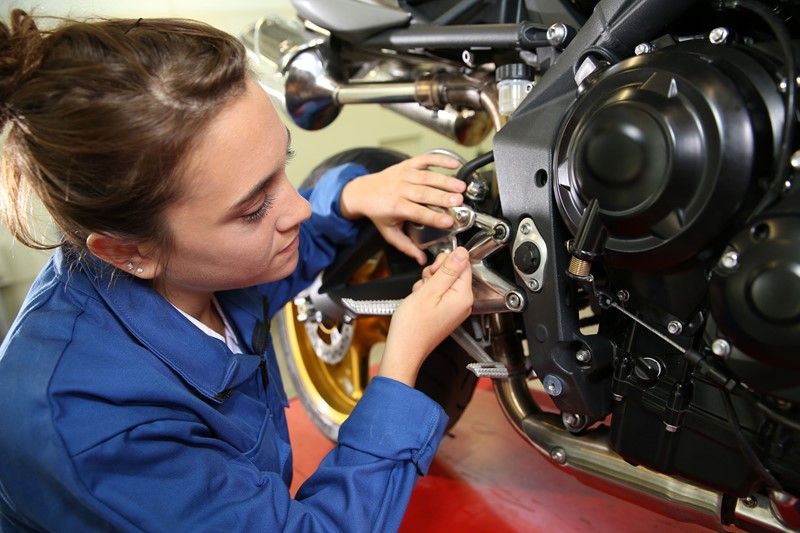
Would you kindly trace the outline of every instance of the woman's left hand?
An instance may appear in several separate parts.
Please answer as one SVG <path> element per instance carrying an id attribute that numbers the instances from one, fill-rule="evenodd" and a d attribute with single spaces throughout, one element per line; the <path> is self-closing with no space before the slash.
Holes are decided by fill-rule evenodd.
<path id="1" fill-rule="evenodd" d="M 463 196 L 466 186 L 462 180 L 428 169 L 432 167 L 455 169 L 461 164 L 456 160 L 443 154 L 424 154 L 401 162 L 376 173 L 362 176 L 348 183 L 341 193 L 341 214 L 346 218 L 352 220 L 365 216 L 371 219 L 385 240 L 407 255 L 415 259 L 423 266 L 426 262 L 426 256 L 403 231 L 403 225 L 407 221 L 442 229 L 450 228 L 455 221 L 450 216 L 433 210 L 426 206 L 435 206 L 445 208 L 458 206 L 463 203 Z"/>

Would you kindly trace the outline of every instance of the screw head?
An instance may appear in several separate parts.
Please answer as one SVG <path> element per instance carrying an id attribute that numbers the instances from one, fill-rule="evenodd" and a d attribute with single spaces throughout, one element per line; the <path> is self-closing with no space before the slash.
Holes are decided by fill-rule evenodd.
<path id="1" fill-rule="evenodd" d="M 709 34 L 709 41 L 713 44 L 720 44 L 724 43 L 727 39 L 729 35 L 729 29 L 722 27 L 718 27 L 711 30 Z"/>
<path id="2" fill-rule="evenodd" d="M 717 338 L 713 341 L 711 346 L 711 350 L 716 356 L 721 357 L 725 357 L 729 355 L 731 350 L 730 344 L 724 339 Z"/>
<path id="3" fill-rule="evenodd" d="M 550 456 L 553 461 L 558 464 L 561 465 L 565 464 L 567 459 L 566 453 L 564 449 L 560 447 L 554 447 L 550 452 Z"/>
<path id="4" fill-rule="evenodd" d="M 552 25 L 547 29 L 546 34 L 546 38 L 548 42 L 553 46 L 557 46 L 562 44 L 567 37 L 568 33 L 567 27 L 561 23 L 557 23 Z"/>
<path id="5" fill-rule="evenodd" d="M 588 349 L 582 348 L 576 352 L 576 360 L 582 363 L 587 363 L 591 361 L 592 357 L 591 353 Z"/>
<path id="6" fill-rule="evenodd" d="M 506 296 L 506 306 L 511 309 L 517 309 L 520 305 L 521 301 L 518 295 L 514 293 L 512 293 Z"/>
<path id="7" fill-rule="evenodd" d="M 543 383 L 544 389 L 549 395 L 554 397 L 560 395 L 563 390 L 563 386 L 561 380 L 556 376 L 549 374 L 543 379 Z"/>
<path id="8" fill-rule="evenodd" d="M 749 508 L 753 508 L 757 507 L 758 504 L 757 499 L 751 496 L 747 496 L 749 497 L 742 498 L 741 501 L 744 506 Z"/>
<path id="9" fill-rule="evenodd" d="M 678 335 L 682 332 L 683 328 L 683 324 L 679 321 L 673 320 L 668 323 L 667 328 L 668 332 L 673 335 Z"/>
<path id="10" fill-rule="evenodd" d="M 737 268 L 739 264 L 739 256 L 737 252 L 732 250 L 728 250 L 730 251 L 725 252 L 720 259 L 719 263 L 721 267 L 727 270 L 733 270 Z"/>

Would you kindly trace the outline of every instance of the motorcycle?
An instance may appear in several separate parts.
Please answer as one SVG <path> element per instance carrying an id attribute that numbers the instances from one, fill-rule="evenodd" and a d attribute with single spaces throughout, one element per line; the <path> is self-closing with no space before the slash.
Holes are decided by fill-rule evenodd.
<path id="1" fill-rule="evenodd" d="M 475 302 L 472 316 L 428 358 L 416 386 L 441 403 L 456 424 L 480 377 L 490 377 L 507 418 L 534 449 L 580 480 L 622 497 L 630 497 L 679 519 L 717 529 L 733 526 L 752 531 L 800 530 L 800 195 L 795 179 L 800 163 L 796 133 L 798 1 L 778 0 L 292 0 L 297 18 L 265 17 L 241 36 L 260 79 L 298 126 L 312 131 L 330 125 L 344 105 L 380 104 L 467 147 L 490 138 L 492 150 L 463 163 L 456 176 L 468 183 L 465 205 L 447 210 L 457 222 L 447 231 L 409 224 L 407 232 L 431 256 L 463 244 L 470 252 Z M 419 265 L 392 250 L 368 224 L 356 245 L 344 249 L 335 262 L 277 318 L 281 344 L 301 400 L 317 425 L 332 439 L 363 391 L 393 310 L 420 274 Z M 351 160 L 377 171 L 407 156 L 387 150 L 363 147 L 324 161 L 305 183 L 310 185 L 326 169 Z M 556 410 L 544 408 L 538 395 L 548 396 Z"/>

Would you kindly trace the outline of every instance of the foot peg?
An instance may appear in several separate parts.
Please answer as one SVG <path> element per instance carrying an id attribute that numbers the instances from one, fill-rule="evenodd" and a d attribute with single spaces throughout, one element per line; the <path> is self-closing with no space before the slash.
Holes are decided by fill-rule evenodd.
<path id="1" fill-rule="evenodd" d="M 349 298 L 342 298 L 342 303 L 352 316 L 371 315 L 392 315 L 403 300 L 400 299 L 386 300 L 357 300 Z"/>
<path id="2" fill-rule="evenodd" d="M 467 364 L 467 369 L 471 371 L 479 378 L 504 379 L 508 379 L 510 375 L 507 367 L 505 367 L 501 362 L 476 362 Z"/>

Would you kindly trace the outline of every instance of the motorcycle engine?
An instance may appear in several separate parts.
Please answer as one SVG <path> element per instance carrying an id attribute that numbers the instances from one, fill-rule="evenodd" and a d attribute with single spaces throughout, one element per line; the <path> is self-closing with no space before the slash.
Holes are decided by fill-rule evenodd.
<path id="1" fill-rule="evenodd" d="M 619 60 L 608 53 L 576 58 L 572 75 L 577 88 L 553 135 L 547 165 L 522 151 L 520 133 L 526 112 L 524 104 L 495 143 L 502 198 L 523 195 L 508 179 L 527 163 L 550 172 L 539 171 L 527 186 L 539 191 L 545 182 L 552 193 L 551 207 L 541 197 L 527 206 L 503 203 L 506 214 L 534 225 L 550 247 L 585 268 L 553 263 L 548 285 L 531 295 L 525 328 L 538 333 L 531 347 L 531 366 L 561 411 L 596 422 L 611 414 L 611 445 L 625 460 L 702 483 L 743 498 L 765 483 L 798 492 L 800 485 L 800 268 L 800 194 L 796 193 L 794 150 L 794 89 L 786 87 L 787 58 L 779 43 L 754 38 L 740 29 L 712 25 L 701 37 L 676 38 L 674 34 L 641 44 L 634 56 Z M 594 325 L 570 318 L 581 304 L 593 308 Z M 504 179 L 502 164 L 513 152 L 529 161 L 512 165 Z M 528 150 L 541 144 L 543 154 L 547 135 L 529 133 Z M 580 74 L 586 58 L 592 59 L 590 73 Z M 547 223 L 547 215 L 563 223 Z"/>

